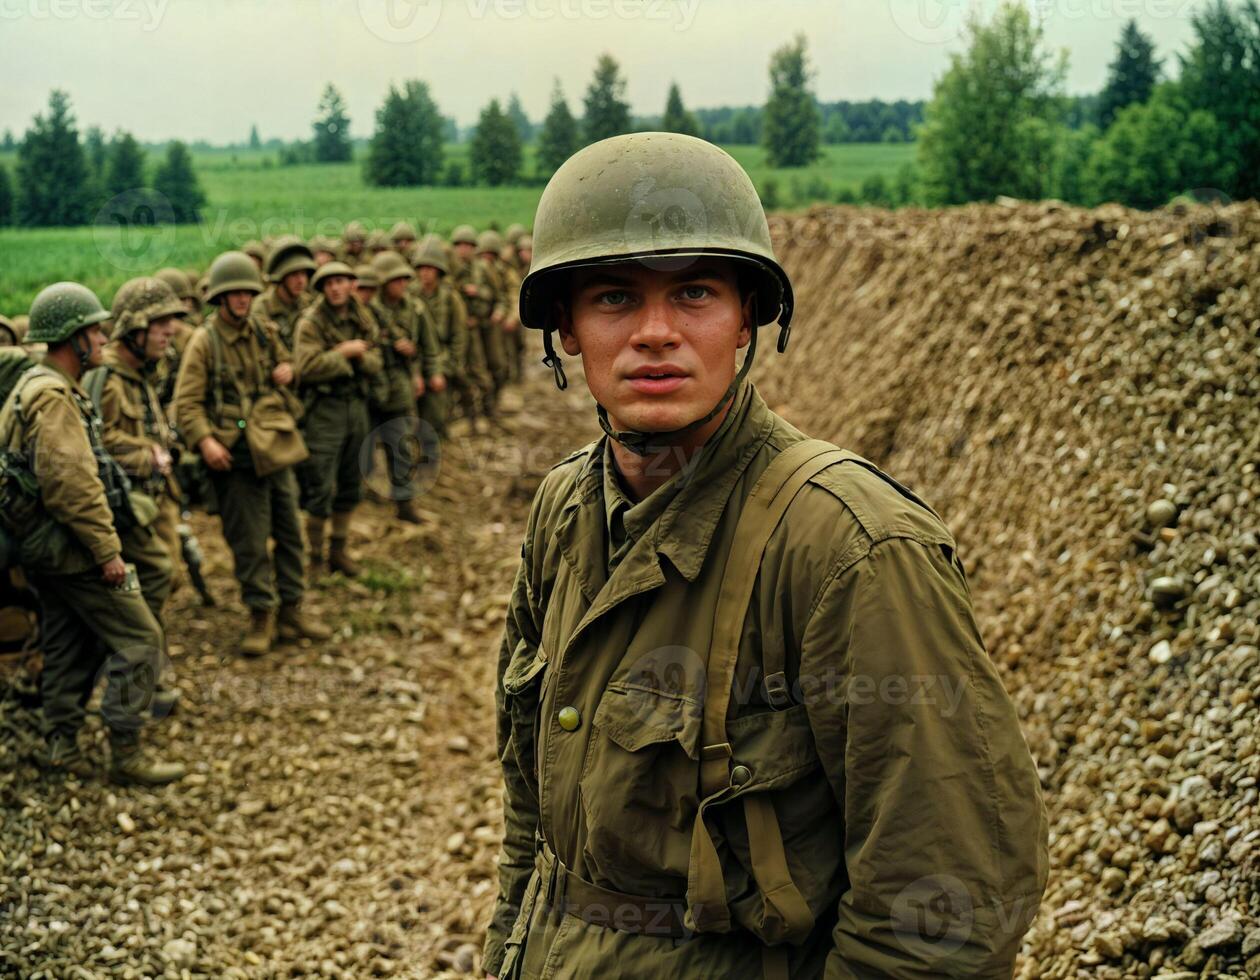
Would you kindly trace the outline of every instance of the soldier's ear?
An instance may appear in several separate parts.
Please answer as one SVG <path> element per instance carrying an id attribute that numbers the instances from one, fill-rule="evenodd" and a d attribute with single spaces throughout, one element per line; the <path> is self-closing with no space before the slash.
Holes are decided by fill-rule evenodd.
<path id="1" fill-rule="evenodd" d="M 750 290 L 743 294 L 741 305 L 741 323 L 737 343 L 737 350 L 747 347 L 751 340 L 752 331 L 757 329 L 756 320 L 757 315 L 756 302 L 756 291 Z"/>
<path id="2" fill-rule="evenodd" d="M 574 332 L 571 313 L 568 303 L 558 300 L 553 304 L 553 321 L 559 334 L 562 347 L 567 354 L 574 356 L 580 355 L 580 345 Z"/>

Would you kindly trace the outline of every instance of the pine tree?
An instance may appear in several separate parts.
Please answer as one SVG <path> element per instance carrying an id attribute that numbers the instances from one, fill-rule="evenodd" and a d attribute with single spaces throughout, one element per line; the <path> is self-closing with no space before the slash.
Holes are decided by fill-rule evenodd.
<path id="1" fill-rule="evenodd" d="M 108 154 L 108 146 L 101 128 L 93 126 L 87 130 L 85 141 L 85 152 L 89 173 L 88 181 L 84 191 L 89 213 L 95 214 L 108 196 L 105 191 Z"/>
<path id="2" fill-rule="evenodd" d="M 370 145 L 364 176 L 369 183 L 379 186 L 409 186 L 438 184 L 443 170 L 443 144 L 444 121 L 424 82 L 411 80 L 405 83 L 401 91 L 391 86 L 384 102 L 376 114 L 376 129 Z"/>
<path id="3" fill-rule="evenodd" d="M 1160 75 L 1161 63 L 1154 55 L 1154 45 L 1151 39 L 1140 31 L 1135 20 L 1130 20 L 1124 28 L 1117 46 L 1116 56 L 1108 68 L 1108 79 L 1101 94 L 1099 109 L 1099 123 L 1104 128 L 1110 125 L 1119 111 L 1130 104 L 1147 102 Z"/>
<path id="4" fill-rule="evenodd" d="M 183 142 L 175 141 L 168 145 L 165 160 L 159 165 L 154 178 L 154 190 L 164 196 L 176 223 L 194 223 L 199 221 L 206 200 L 193 167 L 191 156 Z"/>
<path id="5" fill-rule="evenodd" d="M 257 150 L 261 148 L 261 142 L 257 126 L 256 124 L 251 124 L 248 146 L 252 150 Z"/>
<path id="6" fill-rule="evenodd" d="M 509 116 L 503 112 L 497 99 L 493 99 L 482 112 L 470 145 L 470 162 L 473 173 L 478 182 L 492 187 L 516 181 L 521 165 L 521 143 L 518 131 Z"/>
<path id="7" fill-rule="evenodd" d="M 14 217 L 14 194 L 8 167 L 0 164 L 0 227 L 12 225 Z"/>
<path id="8" fill-rule="evenodd" d="M 669 90 L 666 106 L 661 125 L 663 131 L 695 136 L 699 135 L 699 126 L 695 117 L 692 113 L 685 109 L 677 83 L 672 83 Z"/>
<path id="9" fill-rule="evenodd" d="M 518 133 L 519 139 L 522 144 L 528 143 L 533 137 L 534 127 L 524 110 L 517 93 L 512 92 L 506 109 L 506 113 L 513 123 Z"/>
<path id="10" fill-rule="evenodd" d="M 631 127 L 630 108 L 625 99 L 626 81 L 621 77 L 618 63 L 608 54 L 602 54 L 599 59 L 591 82 L 585 94 L 584 103 L 583 137 L 586 144 L 629 132 Z"/>
<path id="11" fill-rule="evenodd" d="M 107 197 L 113 197 L 145 187 L 144 169 L 145 157 L 143 149 L 130 133 L 120 132 L 110 141 L 106 165 L 104 190 Z"/>
<path id="12" fill-rule="evenodd" d="M 17 146 L 12 129 L 5 129 L 2 147 L 5 152 L 12 152 Z"/>
<path id="13" fill-rule="evenodd" d="M 580 146 L 577 123 L 570 111 L 558 80 L 554 82 L 549 111 L 544 121 L 538 137 L 537 163 L 540 176 L 549 177 Z"/>
<path id="14" fill-rule="evenodd" d="M 313 125 L 314 133 L 313 144 L 315 161 L 320 163 L 347 162 L 352 159 L 352 146 L 349 129 L 350 123 L 344 100 L 336 88 L 330 83 L 324 89 L 317 109 L 318 117 Z"/>
<path id="15" fill-rule="evenodd" d="M 20 224 L 29 226 L 76 225 L 87 222 L 88 168 L 66 92 L 55 90 L 51 93 L 47 117 L 37 115 L 19 146 L 17 171 L 18 193 L 17 217 Z"/>
<path id="16" fill-rule="evenodd" d="M 770 165 L 777 167 L 802 167 L 816 159 L 820 153 L 820 114 L 815 100 L 808 88 L 810 73 L 807 60 L 805 37 L 799 34 L 795 41 L 779 49 L 772 55 L 770 67 L 771 93 L 763 112 L 762 140 Z"/>

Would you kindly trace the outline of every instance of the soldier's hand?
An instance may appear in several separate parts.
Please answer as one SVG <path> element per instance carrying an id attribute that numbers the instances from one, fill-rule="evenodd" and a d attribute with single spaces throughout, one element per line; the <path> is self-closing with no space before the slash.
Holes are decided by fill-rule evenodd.
<path id="1" fill-rule="evenodd" d="M 472 283 L 464 284 L 463 291 L 466 295 L 474 298 L 478 296 L 478 291 L 476 286 Z"/>
<path id="2" fill-rule="evenodd" d="M 171 454 L 161 446 L 155 445 L 152 447 L 153 465 L 153 469 L 157 472 L 163 475 L 169 475 L 171 471 L 172 461 Z"/>
<path id="3" fill-rule="evenodd" d="M 416 347 L 410 340 L 403 338 L 394 341 L 393 346 L 394 350 L 405 357 L 412 357 L 416 352 Z"/>
<path id="4" fill-rule="evenodd" d="M 441 393 L 446 389 L 447 385 L 445 377 L 441 374 L 436 374 L 429 379 L 428 384 L 428 389 L 434 393 Z"/>
<path id="5" fill-rule="evenodd" d="M 513 333 L 517 331 L 520 325 L 520 320 L 514 317 L 507 320 L 503 325 L 505 332 Z"/>
<path id="6" fill-rule="evenodd" d="M 228 471 L 231 466 L 231 452 L 213 436 L 206 436 L 200 442 L 198 447 L 205 462 L 212 469 L 218 471 Z"/>
<path id="7" fill-rule="evenodd" d="M 103 580 L 112 588 L 122 584 L 126 575 L 126 565 L 120 556 L 116 556 L 101 566 Z"/>
<path id="8" fill-rule="evenodd" d="M 362 339 L 354 339 L 340 342 L 334 349 L 348 359 L 359 359 L 365 354 L 368 348 L 368 342 Z"/>
<path id="9" fill-rule="evenodd" d="M 279 386 L 287 386 L 294 380 L 294 373 L 291 363 L 285 362 L 277 365 L 274 369 L 271 376 L 273 383 Z"/>
<path id="10" fill-rule="evenodd" d="M 418 375 L 413 378 L 413 395 L 416 399 L 422 397 L 426 391 L 426 385 L 424 379 Z"/>
<path id="11" fill-rule="evenodd" d="M 505 315 L 501 312 L 495 312 L 491 317 L 491 323 L 497 326 L 502 326 L 505 321 Z"/>

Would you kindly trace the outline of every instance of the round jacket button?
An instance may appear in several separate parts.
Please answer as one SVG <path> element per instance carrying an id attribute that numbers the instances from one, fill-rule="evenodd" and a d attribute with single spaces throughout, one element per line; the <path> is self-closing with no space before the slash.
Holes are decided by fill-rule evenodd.
<path id="1" fill-rule="evenodd" d="M 743 785 L 750 781 L 752 777 L 752 772 L 747 766 L 741 765 L 737 765 L 732 769 L 730 778 L 732 786 L 738 787 Z"/>
<path id="2" fill-rule="evenodd" d="M 574 731 L 580 726 L 580 715 L 576 708 L 572 706 L 567 706 L 560 709 L 557 715 L 557 721 L 561 728 L 566 731 Z"/>

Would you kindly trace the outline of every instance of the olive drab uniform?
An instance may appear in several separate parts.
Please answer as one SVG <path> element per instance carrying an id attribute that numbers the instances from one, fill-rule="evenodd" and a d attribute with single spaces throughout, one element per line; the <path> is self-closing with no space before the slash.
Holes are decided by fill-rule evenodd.
<path id="1" fill-rule="evenodd" d="M 124 553 L 128 538 L 152 549 L 154 541 L 129 497 L 126 478 L 103 447 L 99 418 L 90 398 L 79 382 L 50 363 L 25 373 L 0 413 L 0 446 L 26 454 L 39 485 L 40 515 L 23 542 L 22 563 L 40 598 L 44 664 L 41 685 L 45 725 L 49 736 L 71 739 L 83 724 L 85 705 L 103 668 L 110 678 L 101 710 L 116 746 L 133 742 L 149 706 L 164 638 L 161 627 L 134 577 L 119 588 L 111 587 L 101 578 L 101 567 Z M 151 580 L 155 588 L 169 590 L 169 565 L 164 583 L 159 575 Z"/>
<path id="2" fill-rule="evenodd" d="M 297 323 L 305 308 L 305 297 L 300 296 L 291 302 L 286 301 L 279 293 L 280 286 L 274 283 L 267 286 L 263 293 L 256 297 L 251 308 L 251 313 L 261 315 L 276 325 L 280 338 L 288 349 L 294 349 Z"/>
<path id="3" fill-rule="evenodd" d="M 497 390 L 501 390 L 508 382 L 511 376 L 511 359 L 508 336 L 504 326 L 512 311 L 509 307 L 511 292 L 507 271 L 499 259 L 476 256 L 473 261 L 480 264 L 484 272 L 484 279 L 491 297 L 489 309 L 479 321 L 483 332 L 483 337 L 487 352 L 487 361 Z M 492 322 L 497 317 L 500 323 Z"/>
<path id="4" fill-rule="evenodd" d="M 299 517 L 297 481 L 292 467 L 259 477 L 244 432 L 252 404 L 261 396 L 275 389 L 271 376 L 277 366 L 293 359 L 272 323 L 252 315 L 240 324 L 231 324 L 217 310 L 196 333 L 185 352 L 175 395 L 176 421 L 184 442 L 193 451 L 206 436 L 212 436 L 231 452 L 231 469 L 224 471 L 206 470 L 218 500 L 224 538 L 231 549 L 243 603 L 255 612 L 298 606 L 304 594 L 304 548 Z"/>
<path id="5" fill-rule="evenodd" d="M 726 419 L 692 464 L 640 503 L 632 503 L 621 488 L 605 438 L 558 465 L 543 481 L 531 512 L 500 657 L 499 745 L 507 786 L 500 898 L 486 944 L 485 969 L 500 977 L 685 977 L 1009 977 L 1023 930 L 1034 913 L 1046 878 L 1045 824 L 1038 781 L 1014 712 L 980 640 L 953 540 L 933 511 L 874 467 L 851 454 L 832 452 L 788 489 L 786 517 L 747 526 L 754 489 L 776 457 L 818 449 L 771 411 L 747 382 Z M 900 902 L 924 907 L 941 881 L 971 905 L 966 941 L 944 945 L 893 931 Z M 746 532 L 768 535 L 762 550 Z"/>
<path id="6" fill-rule="evenodd" d="M 482 414 L 487 417 L 496 415 L 496 371 L 502 372 L 502 346 L 496 342 L 488 347 L 488 341 L 496 336 L 488 330 L 494 306 L 494 294 L 487 280 L 484 264 L 477 256 L 471 256 L 466 260 L 456 255 L 451 258 L 451 279 L 465 305 L 469 332 L 468 360 L 468 375 L 479 396 Z M 470 285 L 476 290 L 475 295 L 468 295 L 466 289 Z"/>
<path id="7" fill-rule="evenodd" d="M 179 491 L 172 473 L 164 475 L 154 468 L 153 446 L 157 446 L 170 453 L 176 450 L 174 435 L 158 395 L 148 377 L 125 362 L 112 344 L 102 354 L 102 380 L 99 401 L 103 443 L 106 449 L 128 475 L 133 487 L 152 499 L 157 507 L 157 515 L 150 527 L 161 545 L 168 566 L 166 588 L 161 590 L 147 581 L 146 560 L 124 553 L 124 559 L 136 562 L 143 592 L 158 618 L 166 599 L 180 584 Z M 88 374 L 84 385 L 91 391 L 95 380 Z"/>
<path id="8" fill-rule="evenodd" d="M 368 306 L 380 327 L 380 355 L 383 367 L 374 384 L 371 411 L 371 424 L 385 452 L 392 499 L 396 502 L 410 501 L 415 496 L 414 475 L 420 463 L 416 450 L 417 424 L 417 401 L 414 391 L 414 378 L 421 377 L 427 379 L 438 372 L 440 354 L 433 322 L 427 311 L 407 292 L 395 303 L 388 302 L 381 288 Z M 416 354 L 408 358 L 394 349 L 394 342 L 405 339 L 415 346 Z"/>
<path id="9" fill-rule="evenodd" d="M 441 437 L 446 436 L 449 413 L 450 392 L 454 392 L 459 399 L 467 416 L 473 417 L 476 413 L 472 400 L 474 390 L 470 384 L 468 363 L 469 331 L 465 304 L 453 285 L 444 278 L 439 280 L 432 294 L 419 287 L 415 297 L 425 308 L 434 325 L 439 351 L 438 371 L 447 379 L 448 391 L 440 393 L 427 392 L 420 404 L 420 416 Z"/>
<path id="10" fill-rule="evenodd" d="M 361 459 L 370 428 L 368 400 L 372 376 L 380 374 L 383 367 L 379 330 L 373 313 L 353 295 L 341 311 L 334 310 L 322 296 L 304 313 L 297 326 L 295 357 L 300 394 L 307 406 L 304 428 L 311 456 L 302 466 L 302 508 L 319 520 L 334 515 L 334 542 L 348 530 L 349 515 L 362 498 L 364 473 Z M 348 359 L 335 349 L 340 342 L 356 339 L 366 340 L 369 350 L 358 360 Z"/>

